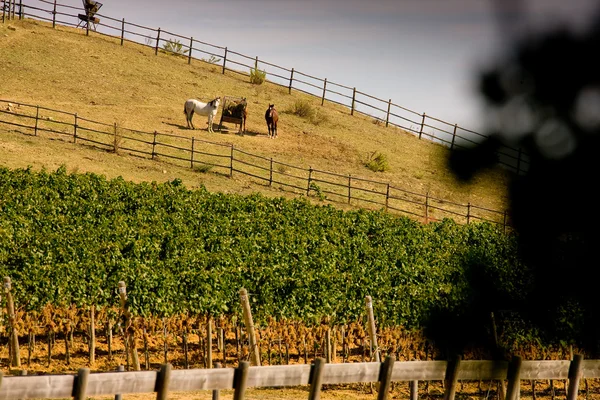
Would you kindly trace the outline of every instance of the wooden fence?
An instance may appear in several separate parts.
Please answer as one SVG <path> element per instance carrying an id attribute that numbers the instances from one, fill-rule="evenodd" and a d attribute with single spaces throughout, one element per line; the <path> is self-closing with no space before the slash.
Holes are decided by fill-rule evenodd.
<path id="1" fill-rule="evenodd" d="M 507 211 L 494 210 L 472 204 L 461 204 L 424 194 L 406 190 L 387 182 L 376 181 L 346 174 L 339 174 L 312 168 L 303 168 L 247 152 L 230 144 L 217 143 L 195 138 L 161 133 L 132 130 L 121 126 L 90 120 L 72 113 L 0 99 L 0 124 L 21 128 L 23 133 L 36 136 L 42 133 L 51 136 L 89 145 L 114 152 L 124 152 L 189 168 L 202 172 L 209 171 L 231 177 L 235 173 L 243 174 L 270 187 L 274 186 L 295 194 L 333 202 L 374 209 L 380 209 L 418 219 L 427 222 L 450 218 L 462 224 L 478 221 L 492 223 L 507 229 L 510 225 Z"/>
<path id="2" fill-rule="evenodd" d="M 219 66 L 223 74 L 228 71 L 248 77 L 249 71 L 255 67 L 266 72 L 268 66 L 267 81 L 288 89 L 289 94 L 293 89 L 320 98 L 322 106 L 327 101 L 349 108 L 349 114 L 359 113 L 374 118 L 375 123 L 387 126 L 394 126 L 450 148 L 466 148 L 483 141 L 487 136 L 428 115 L 393 103 L 392 99 L 384 100 L 360 91 L 353 87 L 343 85 L 307 74 L 273 64 L 255 57 L 251 57 L 224 47 L 215 45 L 164 30 L 151 28 L 103 15 L 97 14 L 100 19 L 98 34 L 119 38 L 122 46 L 125 41 L 139 44 L 153 48 L 156 55 L 165 43 L 180 42 L 182 55 L 187 53 L 188 65 L 194 60 L 205 62 Z M 77 14 L 83 9 L 45 0 L 29 0 L 25 3 L 37 3 L 38 7 L 15 0 L 3 0 L 3 22 L 7 18 L 18 18 L 31 17 L 45 21 L 52 21 L 53 27 L 57 24 L 76 27 L 78 20 Z M 503 145 L 497 152 L 499 164 L 518 173 L 529 170 L 529 158 L 521 149 Z M 86 24 L 86 34 L 89 35 L 89 28 Z"/>
<path id="3" fill-rule="evenodd" d="M 411 383 L 412 389 L 417 381 L 442 381 L 444 385 L 444 400 L 455 399 L 459 381 L 499 381 L 502 392 L 506 391 L 506 399 L 515 400 L 520 398 L 521 385 L 523 381 L 551 379 L 567 379 L 566 400 L 576 400 L 580 390 L 581 379 L 600 378 L 600 360 L 584 360 L 579 354 L 571 361 L 522 361 L 520 357 L 514 357 L 511 362 L 499 361 L 462 361 L 458 359 L 447 361 L 395 361 L 394 356 L 388 356 L 384 362 L 375 362 L 344 364 L 327 364 L 323 358 L 316 359 L 312 365 L 269 366 L 252 366 L 245 361 L 235 368 L 176 370 L 164 363 L 158 371 L 105 372 L 93 373 L 87 368 L 80 369 L 77 374 L 31 376 L 1 376 L 0 400 L 44 398 L 72 398 L 80 400 L 93 396 L 117 395 L 127 393 L 155 393 L 159 400 L 167 399 L 169 391 L 234 390 L 234 399 L 243 399 L 247 387 L 285 387 L 310 385 L 309 399 L 319 399 L 322 385 L 373 382 L 378 382 L 378 399 L 387 399 L 391 383 L 402 381 Z M 410 399 L 416 399 L 419 393 L 412 391 Z"/>

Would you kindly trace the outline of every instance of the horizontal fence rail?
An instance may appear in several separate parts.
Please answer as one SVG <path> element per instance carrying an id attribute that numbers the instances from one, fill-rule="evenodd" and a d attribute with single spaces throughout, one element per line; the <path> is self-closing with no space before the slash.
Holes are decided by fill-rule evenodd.
<path id="1" fill-rule="evenodd" d="M 173 370 L 171 364 L 163 364 L 158 371 L 107 372 L 91 373 L 88 368 L 81 368 L 77 374 L 30 376 L 2 376 L 0 387 L 0 400 L 9 400 L 43 398 L 73 398 L 82 400 L 88 397 L 136 393 L 157 393 L 157 399 L 166 399 L 169 391 L 234 390 L 236 399 L 242 398 L 246 387 L 285 387 L 310 385 L 309 399 L 317 399 L 322 385 L 376 382 L 380 384 L 379 400 L 387 398 L 391 382 L 441 381 L 445 383 L 445 399 L 454 398 L 458 381 L 469 381 L 485 380 L 508 381 L 506 399 L 519 399 L 521 382 L 526 380 L 557 379 L 568 379 L 567 400 L 576 400 L 581 379 L 600 379 L 600 360 L 584 360 L 579 354 L 571 361 L 523 361 L 517 355 L 510 361 L 395 361 L 394 356 L 388 356 L 384 362 L 372 362 L 337 364 L 327 364 L 323 358 L 318 358 L 310 365 L 266 366 L 250 366 L 250 362 L 244 361 L 236 368 Z"/>
<path id="2" fill-rule="evenodd" d="M 0 99 L 0 126 L 10 126 L 20 133 L 36 136 L 41 134 L 95 147 L 114 152 L 123 152 L 192 169 L 201 172 L 211 172 L 219 175 L 231 177 L 235 171 L 270 187 L 276 186 L 299 196 L 308 196 L 325 201 L 382 210 L 419 219 L 426 223 L 448 218 L 454 219 L 457 223 L 486 222 L 501 226 L 506 230 L 511 224 L 507 211 L 494 210 L 472 204 L 462 204 L 420 193 L 409 191 L 387 182 L 377 181 L 347 174 L 334 173 L 317 169 L 300 167 L 247 152 L 230 144 L 218 143 L 196 138 L 163 133 L 133 130 L 122 126 L 91 120 L 69 112 Z"/>
<path id="3" fill-rule="evenodd" d="M 222 47 L 167 31 L 148 27 L 97 13 L 99 20 L 94 31 L 98 34 L 120 39 L 121 46 L 125 42 L 136 43 L 152 48 L 157 55 L 159 51 L 176 53 L 187 58 L 189 64 L 194 60 L 216 65 L 220 67 L 223 74 L 227 71 L 248 77 L 253 69 L 266 72 L 266 81 L 287 89 L 290 94 L 292 89 L 321 99 L 322 106 L 326 101 L 349 108 L 350 114 L 358 113 L 374 119 L 374 124 L 397 127 L 415 135 L 453 149 L 468 148 L 485 140 L 487 136 L 414 110 L 393 103 L 391 99 L 381 99 L 358 90 L 354 87 L 346 86 L 281 66 Z M 21 19 L 27 17 L 52 22 L 54 28 L 57 23 L 66 26 L 77 27 L 80 22 L 78 16 L 84 9 L 60 4 L 56 1 L 40 0 L 19 1 L 3 0 L 3 21 L 17 16 Z M 519 174 L 529 169 L 529 156 L 520 149 L 504 145 L 497 152 L 499 164 Z M 89 24 L 85 24 L 86 34 L 90 32 Z"/>

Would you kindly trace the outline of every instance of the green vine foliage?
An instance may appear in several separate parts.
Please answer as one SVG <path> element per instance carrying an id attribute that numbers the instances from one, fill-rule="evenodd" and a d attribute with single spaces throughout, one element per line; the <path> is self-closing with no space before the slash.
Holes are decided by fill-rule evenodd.
<path id="1" fill-rule="evenodd" d="M 0 169 L 0 274 L 11 277 L 16 304 L 28 310 L 40 310 L 45 304 L 109 307 L 118 304 L 117 282 L 125 280 L 132 311 L 138 315 L 170 316 L 179 313 L 240 314 L 238 291 L 243 287 L 248 290 L 254 317 L 259 323 L 269 316 L 318 323 L 326 316 L 338 323 L 360 319 L 364 312 L 364 297 L 371 294 L 379 324 L 418 327 L 437 309 L 458 310 L 474 296 L 469 277 L 475 267 L 496 286 L 496 292 L 507 298 L 517 298 L 527 287 L 525 270 L 515 257 L 515 239 L 489 224 L 458 225 L 449 220 L 427 225 L 380 211 L 342 211 L 330 206 L 313 205 L 305 199 L 289 200 L 258 195 L 243 196 L 186 189 L 178 179 L 165 184 L 149 183 L 134 184 L 120 178 L 111 180 L 92 174 L 68 174 L 63 166 L 55 172 Z"/>

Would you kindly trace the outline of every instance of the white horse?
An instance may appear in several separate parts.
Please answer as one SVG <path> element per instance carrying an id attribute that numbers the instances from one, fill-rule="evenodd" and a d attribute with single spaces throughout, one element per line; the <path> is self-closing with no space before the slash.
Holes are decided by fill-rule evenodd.
<path id="1" fill-rule="evenodd" d="M 188 128 L 195 129 L 195 128 L 192 122 L 192 119 L 195 112 L 203 116 L 208 116 L 208 131 L 213 133 L 213 121 L 214 117 L 217 113 L 221 99 L 222 98 L 218 97 L 213 100 L 207 103 L 202 102 L 195 99 L 189 99 L 185 102 L 184 107 L 184 112 L 186 115 L 186 119 Z"/>

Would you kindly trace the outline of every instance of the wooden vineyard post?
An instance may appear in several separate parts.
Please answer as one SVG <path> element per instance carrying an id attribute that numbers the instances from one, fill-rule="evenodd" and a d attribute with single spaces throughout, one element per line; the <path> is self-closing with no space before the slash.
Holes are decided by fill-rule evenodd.
<path id="1" fill-rule="evenodd" d="M 326 94 L 327 78 L 324 79 L 324 84 L 323 88 L 321 105 L 323 107 Z"/>
<path id="2" fill-rule="evenodd" d="M 366 299 L 366 308 L 368 320 L 368 329 L 370 338 L 371 350 L 371 356 L 373 356 L 373 350 L 375 354 L 375 361 L 380 363 L 380 356 L 378 347 L 377 342 L 376 333 L 376 329 L 374 317 L 372 300 L 371 296 L 366 296 L 365 301 Z"/>
<path id="3" fill-rule="evenodd" d="M 312 171 L 312 167 L 309 166 L 309 170 L 308 179 L 306 195 L 309 196 L 310 192 L 311 185 Z"/>
<path id="4" fill-rule="evenodd" d="M 422 115 L 422 121 L 420 127 L 419 135 L 419 139 L 421 139 L 424 128 L 425 121 L 426 115 L 424 112 Z"/>
<path id="5" fill-rule="evenodd" d="M 223 60 L 222 70 L 222 74 L 225 74 L 226 68 L 227 53 L 228 51 L 226 46 L 225 48 Z"/>
<path id="6" fill-rule="evenodd" d="M 118 284 L 118 290 L 120 297 L 121 309 L 123 314 L 125 330 L 125 338 L 127 347 L 130 354 L 133 366 L 136 371 L 140 371 L 141 370 L 136 347 L 134 334 L 134 330 L 131 319 L 131 316 L 127 302 L 126 287 L 125 282 L 121 281 Z"/>
<path id="7" fill-rule="evenodd" d="M 93 366 L 95 362 L 95 306 L 92 305 L 90 309 L 90 335 L 89 350 L 90 366 Z"/>
<path id="8" fill-rule="evenodd" d="M 243 288 L 239 290 L 241 304 L 242 306 L 244 319 L 249 340 L 250 350 L 250 359 L 253 366 L 260 366 L 259 350 L 257 344 L 253 321 L 249 302 L 247 290 Z"/>
<path id="9" fill-rule="evenodd" d="M 190 40 L 190 42 L 188 54 L 188 65 L 191 64 L 192 55 L 193 43 L 193 37 L 191 37 Z"/>
<path id="10" fill-rule="evenodd" d="M 355 105 L 356 92 L 356 88 L 353 88 L 353 92 L 351 108 L 351 115 L 354 115 Z"/>
<path id="11" fill-rule="evenodd" d="M 206 327 L 207 333 L 206 344 L 207 342 L 207 368 L 211 369 L 212 367 L 213 369 L 212 344 L 212 317 L 209 313 L 207 316 L 207 323 Z"/>
<path id="12" fill-rule="evenodd" d="M 77 136 L 78 118 L 77 113 L 75 113 L 74 116 L 74 122 L 73 139 L 73 143 L 76 143 Z"/>
<path id="13" fill-rule="evenodd" d="M 10 333 L 10 340 L 12 352 L 11 353 L 11 367 L 21 367 L 19 345 L 18 338 L 18 334 L 15 325 L 15 316 L 14 303 L 11 291 L 12 286 L 10 277 L 4 277 L 4 290 L 6 298 L 6 304 L 7 312 L 9 317 Z"/>
<path id="14" fill-rule="evenodd" d="M 2 15 L 2 21 L 3 25 L 5 23 L 6 15 L 6 0 L 3 0 Z"/>

